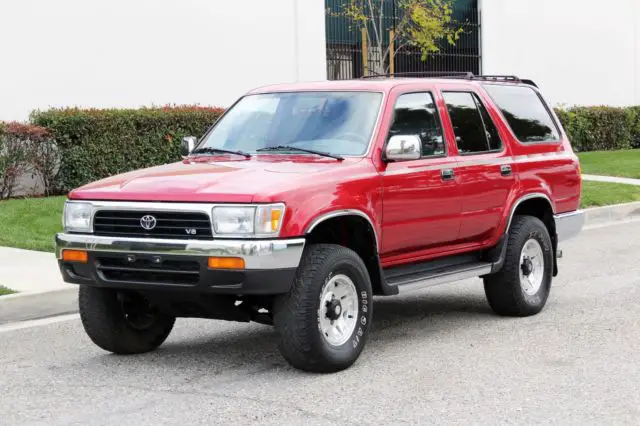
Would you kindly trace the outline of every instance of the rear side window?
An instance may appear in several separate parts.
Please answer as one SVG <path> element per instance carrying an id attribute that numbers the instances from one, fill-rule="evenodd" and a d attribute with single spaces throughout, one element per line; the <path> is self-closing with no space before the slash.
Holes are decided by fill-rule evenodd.
<path id="1" fill-rule="evenodd" d="M 425 92 L 420 93 L 410 93 L 399 96 L 394 109 L 394 118 L 392 126 L 390 130 L 390 136 L 397 135 L 418 135 L 422 143 L 422 156 L 424 157 L 445 155 L 445 150 L 443 133 L 434 99 L 431 93 Z"/>
<path id="2" fill-rule="evenodd" d="M 503 114 L 512 130 L 520 142 L 527 143 L 560 141 L 558 130 L 549 112 L 536 92 L 531 88 L 520 86 L 507 86 L 488 84 L 483 86 Z"/>
<path id="3" fill-rule="evenodd" d="M 478 97 L 474 94 L 475 99 L 478 107 L 481 114 L 482 120 L 485 127 L 489 148 L 492 151 L 497 151 L 502 149 L 502 142 L 499 135 L 498 131 L 495 125 L 488 112 Z"/>
<path id="4" fill-rule="evenodd" d="M 501 142 L 496 128 L 488 113 L 475 94 L 468 92 L 442 92 L 452 124 L 458 149 L 461 154 L 468 154 L 483 153 L 501 149 Z"/>

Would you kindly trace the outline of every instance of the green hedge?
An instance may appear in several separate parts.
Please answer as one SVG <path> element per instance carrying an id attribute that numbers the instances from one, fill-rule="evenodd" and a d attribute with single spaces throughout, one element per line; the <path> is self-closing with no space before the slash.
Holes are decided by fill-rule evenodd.
<path id="1" fill-rule="evenodd" d="M 201 136 L 212 123 L 222 114 L 223 110 L 219 108 L 191 106 L 166 107 L 133 109 L 85 109 L 71 108 L 34 111 L 31 115 L 31 123 L 48 129 L 61 151 L 60 169 L 57 176 L 56 192 L 63 193 L 90 182 L 113 175 L 133 170 L 180 160 L 180 142 L 183 136 Z"/>
<path id="2" fill-rule="evenodd" d="M 606 106 L 586 107 L 577 106 L 565 109 L 559 108 L 556 112 L 571 141 L 573 147 L 578 151 L 616 150 L 640 147 L 640 106 L 624 108 L 610 107 Z"/>

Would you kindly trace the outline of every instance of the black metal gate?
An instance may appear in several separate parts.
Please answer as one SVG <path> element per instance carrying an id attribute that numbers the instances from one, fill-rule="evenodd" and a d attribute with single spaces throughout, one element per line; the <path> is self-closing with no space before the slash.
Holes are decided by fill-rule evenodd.
<path id="1" fill-rule="evenodd" d="M 471 72 L 475 74 L 481 74 L 480 19 L 477 0 L 456 0 L 454 7 L 454 18 L 464 29 L 464 33 L 454 47 L 443 41 L 440 53 L 431 54 L 423 61 L 419 50 L 412 47 L 402 47 L 395 53 L 392 68 L 388 58 L 383 60 L 380 50 L 363 44 L 363 36 L 353 21 L 339 14 L 347 0 L 325 0 L 326 12 L 326 31 L 327 77 L 331 80 L 339 80 L 359 78 L 381 68 L 390 69 L 397 73 L 444 72 Z M 389 41 L 389 31 L 393 30 L 398 21 L 397 0 L 383 0 L 382 34 L 383 33 L 383 50 L 387 49 Z M 368 63 L 364 64 L 363 51 L 367 52 Z"/>

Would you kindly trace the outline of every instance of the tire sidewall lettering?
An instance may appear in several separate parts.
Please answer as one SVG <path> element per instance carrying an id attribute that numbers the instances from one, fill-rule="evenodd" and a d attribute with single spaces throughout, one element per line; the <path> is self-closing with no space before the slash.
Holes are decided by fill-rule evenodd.
<path id="1" fill-rule="evenodd" d="M 368 316 L 371 308 L 370 305 L 370 301 L 368 293 L 364 290 L 358 289 L 359 297 L 359 301 L 358 312 L 359 318 L 357 326 L 351 339 L 351 346 L 355 351 L 361 343 L 365 334 L 367 327 L 369 323 Z"/>

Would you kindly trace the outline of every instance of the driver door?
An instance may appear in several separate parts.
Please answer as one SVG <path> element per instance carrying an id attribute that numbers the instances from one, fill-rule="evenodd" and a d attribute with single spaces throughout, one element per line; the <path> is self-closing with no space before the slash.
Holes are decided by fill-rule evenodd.
<path id="1" fill-rule="evenodd" d="M 383 263 L 428 257 L 432 254 L 445 251 L 457 242 L 460 225 L 460 217 L 462 205 L 461 190 L 455 171 L 456 161 L 448 156 L 446 143 L 438 109 L 432 93 L 428 92 L 399 94 L 395 104 L 393 120 L 388 137 L 396 135 L 418 135 L 422 146 L 421 158 L 407 161 L 388 162 L 383 173 L 383 211 L 382 230 L 383 234 L 381 255 Z"/>

